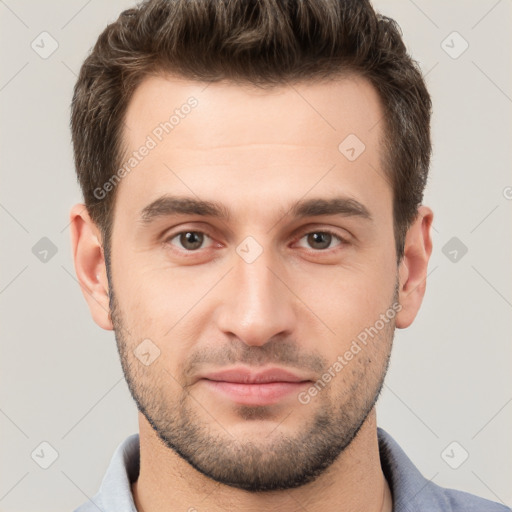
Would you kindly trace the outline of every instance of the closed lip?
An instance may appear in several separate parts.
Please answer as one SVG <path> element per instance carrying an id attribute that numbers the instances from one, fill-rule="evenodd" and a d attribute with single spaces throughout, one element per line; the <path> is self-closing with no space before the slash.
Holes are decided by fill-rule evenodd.
<path id="1" fill-rule="evenodd" d="M 310 378 L 296 374 L 291 371 L 285 369 L 274 367 L 259 371 L 255 371 L 248 368 L 238 367 L 220 371 L 205 373 L 198 378 L 221 382 L 228 382 L 244 384 L 263 384 L 275 382 L 288 382 L 293 383 L 306 382 L 311 380 Z"/>

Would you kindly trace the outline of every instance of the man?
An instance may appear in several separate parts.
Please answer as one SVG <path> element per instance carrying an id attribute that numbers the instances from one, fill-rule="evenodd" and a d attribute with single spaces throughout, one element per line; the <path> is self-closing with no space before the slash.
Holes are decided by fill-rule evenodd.
<path id="1" fill-rule="evenodd" d="M 335 0 L 284 1 L 280 0 L 153 0 L 125 12 L 103 32 L 81 69 L 72 102 L 72 129 L 77 171 L 85 201 L 71 211 L 73 253 L 77 275 L 94 319 L 101 328 L 114 329 L 124 374 L 139 411 L 140 434 L 131 436 L 116 451 L 98 494 L 77 511 L 264 511 L 501 511 L 504 506 L 427 482 L 388 433 L 377 427 L 375 406 L 387 370 L 395 328 L 407 328 L 413 321 L 422 302 L 432 244 L 430 230 L 434 213 L 422 203 L 430 157 L 430 98 L 418 69 L 407 54 L 395 22 L 376 14 L 368 2 Z"/>

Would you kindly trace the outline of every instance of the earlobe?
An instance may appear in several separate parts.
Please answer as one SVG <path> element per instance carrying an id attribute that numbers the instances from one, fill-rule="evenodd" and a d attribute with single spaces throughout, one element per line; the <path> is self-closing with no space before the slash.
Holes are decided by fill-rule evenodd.
<path id="1" fill-rule="evenodd" d="M 84 204 L 77 204 L 71 208 L 70 217 L 71 241 L 75 270 L 83 294 L 88 304 L 93 319 L 102 329 L 112 330 L 113 326 L 110 317 L 108 283 L 103 248 L 99 229 L 90 217 Z"/>
<path id="2" fill-rule="evenodd" d="M 420 206 L 416 219 L 407 232 L 404 249 L 404 255 L 399 267 L 399 301 L 402 307 L 396 318 L 396 328 L 405 328 L 411 325 L 419 310 L 425 293 L 428 264 L 432 251 L 432 242 L 430 230 L 433 219 L 433 213 L 431 209 L 425 206 Z"/>

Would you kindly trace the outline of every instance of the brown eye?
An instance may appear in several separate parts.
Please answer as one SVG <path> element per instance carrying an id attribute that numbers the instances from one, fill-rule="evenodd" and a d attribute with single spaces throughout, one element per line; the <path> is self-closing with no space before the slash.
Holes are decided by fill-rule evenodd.
<path id="1" fill-rule="evenodd" d="M 203 244 L 206 235 L 203 233 L 195 231 L 185 231 L 175 235 L 168 240 L 171 244 L 173 240 L 177 239 L 182 248 L 188 251 L 194 251 L 200 248 Z"/>
<path id="2" fill-rule="evenodd" d="M 328 248 L 332 240 L 332 236 L 330 233 L 322 232 L 315 232 L 307 235 L 307 241 L 310 246 L 315 249 L 320 249 L 320 250 Z"/>
<path id="3" fill-rule="evenodd" d="M 316 231 L 305 234 L 299 241 L 299 244 L 302 240 L 306 239 L 307 248 L 314 249 L 320 251 L 336 247 L 343 244 L 346 241 L 338 235 L 334 233 L 327 231 Z M 338 242 L 334 245 L 331 245 L 334 241 Z"/>

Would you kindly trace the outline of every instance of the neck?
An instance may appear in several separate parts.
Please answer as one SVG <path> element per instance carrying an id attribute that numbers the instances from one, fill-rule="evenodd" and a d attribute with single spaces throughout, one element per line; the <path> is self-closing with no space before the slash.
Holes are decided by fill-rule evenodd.
<path id="1" fill-rule="evenodd" d="M 144 417 L 139 412 L 140 442 L 140 471 L 138 480 L 131 487 L 138 512 L 172 512 L 176 510 L 221 512 L 226 510 L 249 511 L 279 510 L 283 512 L 296 512 L 298 504 L 310 512 L 332 512 L 340 510 L 340 504 L 345 512 L 392 512 L 391 492 L 381 469 L 377 436 L 375 408 L 373 409 L 353 441 L 327 470 L 314 481 L 299 488 L 261 493 L 252 493 L 224 485 L 210 479 L 197 471 L 172 450 L 165 446 Z"/>

